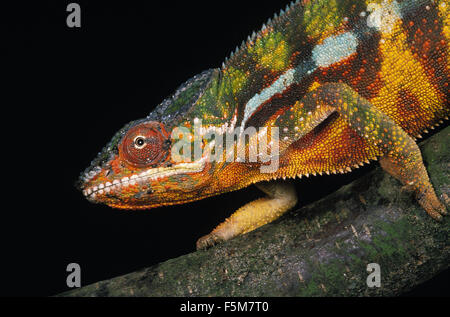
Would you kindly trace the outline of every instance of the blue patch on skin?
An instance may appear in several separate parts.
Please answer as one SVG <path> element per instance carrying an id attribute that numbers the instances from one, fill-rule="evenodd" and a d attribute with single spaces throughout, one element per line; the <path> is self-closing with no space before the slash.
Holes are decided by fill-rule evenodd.
<path id="1" fill-rule="evenodd" d="M 345 59 L 354 53 L 355 53 L 358 45 L 358 41 L 355 35 L 350 32 L 331 37 L 325 39 L 322 44 L 318 45 L 313 49 L 312 54 L 312 58 L 315 63 L 318 67 L 327 67 L 333 64 L 341 61 Z"/>
<path id="2" fill-rule="evenodd" d="M 244 117 L 240 126 L 244 127 L 249 117 L 255 112 L 258 107 L 271 98 L 277 93 L 281 93 L 291 85 L 294 81 L 295 69 L 290 69 L 284 73 L 269 87 L 264 89 L 259 93 L 258 93 L 249 100 L 245 106 Z"/>

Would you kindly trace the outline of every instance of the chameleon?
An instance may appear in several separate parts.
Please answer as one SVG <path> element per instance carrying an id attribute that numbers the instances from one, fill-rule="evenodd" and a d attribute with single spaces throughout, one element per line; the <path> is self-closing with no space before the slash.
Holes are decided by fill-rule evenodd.
<path id="1" fill-rule="evenodd" d="M 266 195 L 241 207 L 209 233 L 197 240 L 197 249 L 205 249 L 256 229 L 278 218 L 298 204 L 298 195 L 294 187 L 294 179 L 326 174 L 343 174 L 378 160 L 383 170 L 397 179 L 414 194 L 417 202 L 433 219 L 440 220 L 447 212 L 448 200 L 439 200 L 431 183 L 416 141 L 426 133 L 448 120 L 449 113 L 450 37 L 450 3 L 446 0 L 298 0 L 289 5 L 250 36 L 217 68 L 209 69 L 189 79 L 145 117 L 129 123 L 118 131 L 79 178 L 78 187 L 89 201 L 121 209 L 147 209 L 190 202 L 255 185 Z"/>

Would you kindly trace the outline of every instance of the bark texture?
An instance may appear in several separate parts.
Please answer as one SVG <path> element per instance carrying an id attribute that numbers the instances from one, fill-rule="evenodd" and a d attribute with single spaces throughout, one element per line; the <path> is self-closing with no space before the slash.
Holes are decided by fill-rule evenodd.
<path id="1" fill-rule="evenodd" d="M 449 232 L 450 216 L 446 216 L 441 223 L 436 222 L 424 212 L 409 193 L 403 190 L 399 182 L 378 168 L 318 201 L 287 214 L 282 218 L 255 231 L 205 251 L 194 252 L 127 275 L 100 282 L 62 294 L 60 296 L 391 296 L 398 295 L 431 278 L 441 271 L 448 268 L 450 261 Z M 449 176 L 450 172 L 450 126 L 421 143 L 423 158 L 437 194 L 442 199 L 450 196 Z M 381 268 L 381 288 L 369 288 L 366 283 L 368 263 L 378 263 Z"/>

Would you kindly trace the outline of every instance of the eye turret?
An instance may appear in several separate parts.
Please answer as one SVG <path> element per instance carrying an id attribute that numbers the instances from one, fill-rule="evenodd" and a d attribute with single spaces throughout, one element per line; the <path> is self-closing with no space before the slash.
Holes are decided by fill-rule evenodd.
<path id="1" fill-rule="evenodd" d="M 158 122 L 146 122 L 130 128 L 119 146 L 119 156 L 131 165 L 135 167 L 146 167 L 166 161 L 170 153 L 170 147 L 166 146 L 170 143 L 170 138 L 164 127 L 164 125 Z"/>

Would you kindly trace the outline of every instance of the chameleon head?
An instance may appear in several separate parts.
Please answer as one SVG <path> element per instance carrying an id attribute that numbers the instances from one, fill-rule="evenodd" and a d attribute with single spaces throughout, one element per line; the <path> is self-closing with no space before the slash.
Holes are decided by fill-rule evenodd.
<path id="1" fill-rule="evenodd" d="M 211 70 L 194 77 L 179 88 L 174 95 L 167 99 L 152 112 L 147 118 L 130 123 L 116 133 L 111 141 L 85 171 L 80 176 L 78 186 L 89 201 L 97 203 L 103 203 L 115 208 L 126 209 L 144 209 L 166 205 L 178 204 L 203 198 L 210 195 L 211 187 L 208 185 L 212 178 L 208 172 L 210 163 L 202 157 L 196 160 L 188 161 L 179 160 L 172 155 L 172 145 L 176 142 L 173 131 L 186 122 L 187 114 L 192 108 L 208 86 L 213 76 L 216 72 Z"/>

